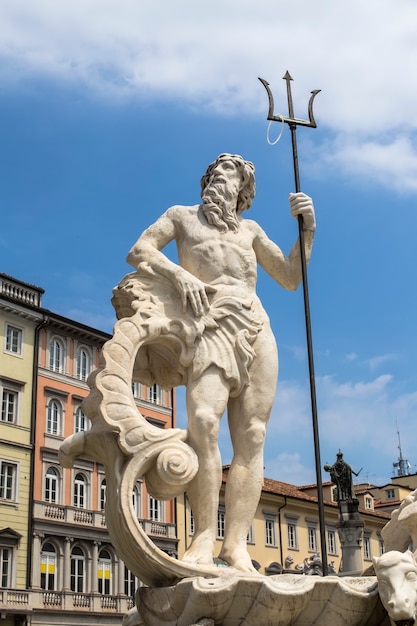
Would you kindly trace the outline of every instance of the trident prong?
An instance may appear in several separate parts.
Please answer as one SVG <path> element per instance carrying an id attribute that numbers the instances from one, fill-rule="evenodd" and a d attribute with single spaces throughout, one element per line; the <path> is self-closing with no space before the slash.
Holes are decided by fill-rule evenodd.
<path id="1" fill-rule="evenodd" d="M 287 83 L 287 93 L 289 116 L 277 115 L 274 114 L 274 99 L 269 84 L 265 79 L 259 78 L 260 81 L 264 86 L 267 92 L 269 101 L 269 107 L 267 119 L 270 121 L 277 121 L 286 123 L 290 125 L 298 125 L 316 128 L 317 126 L 313 113 L 313 103 L 316 96 L 321 90 L 320 89 L 311 91 L 311 96 L 308 105 L 308 112 L 309 120 L 304 120 L 299 118 L 295 118 L 294 114 L 290 82 L 293 80 L 288 71 L 287 71 L 283 78 Z"/>

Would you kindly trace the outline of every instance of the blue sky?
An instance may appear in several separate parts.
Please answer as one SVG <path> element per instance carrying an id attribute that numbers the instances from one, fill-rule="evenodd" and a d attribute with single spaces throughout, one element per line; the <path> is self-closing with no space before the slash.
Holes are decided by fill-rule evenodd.
<path id="1" fill-rule="evenodd" d="M 398 454 L 397 423 L 404 455 L 417 472 L 416 432 L 417 406 L 416 273 L 417 261 L 417 40 L 415 33 L 417 6 L 413 0 L 380 0 L 333 2 L 248 0 L 202 3 L 189 0 L 75 0 L 71 2 L 3 0 L 0 7 L 0 202 L 2 225 L 0 232 L 0 271 L 45 288 L 44 307 L 109 332 L 115 320 L 110 302 L 112 288 L 130 269 L 124 258 L 141 231 L 171 205 L 199 202 L 199 180 L 207 165 L 221 152 L 239 153 L 256 164 L 257 194 L 248 218 L 256 219 L 287 254 L 297 235 L 297 224 L 289 215 L 287 196 L 294 188 L 289 130 L 274 147 L 267 143 L 267 95 L 257 76 L 267 79 L 274 93 L 277 113 L 287 114 L 284 72 L 291 71 L 296 117 L 306 117 L 310 90 L 322 89 L 315 101 L 316 129 L 298 129 L 301 188 L 314 198 L 318 227 L 309 274 L 310 300 L 322 463 L 334 461 L 339 447 L 361 479 L 382 484 L 388 482 Z M 315 474 L 302 291 L 286 292 L 260 271 L 258 292 L 270 316 L 280 351 L 280 379 L 265 452 L 265 472 L 268 477 L 300 484 L 315 482 Z M 224 463 L 231 461 L 226 421 L 222 428 L 221 445 Z M 270 128 L 272 139 L 280 132 L 279 123 Z M 185 423 L 184 408 L 180 401 L 179 421 Z"/>

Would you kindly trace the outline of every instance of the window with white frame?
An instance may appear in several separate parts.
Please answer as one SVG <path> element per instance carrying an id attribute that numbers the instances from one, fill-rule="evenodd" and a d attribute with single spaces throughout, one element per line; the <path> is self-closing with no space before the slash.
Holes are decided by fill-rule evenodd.
<path id="1" fill-rule="evenodd" d="M 217 516 L 217 539 L 223 539 L 225 534 L 225 510 L 224 506 L 220 506 L 218 509 Z"/>
<path id="2" fill-rule="evenodd" d="M 77 407 L 76 411 L 75 412 L 75 418 L 74 431 L 75 433 L 82 432 L 89 430 L 90 426 L 90 422 L 86 415 L 82 411 L 81 407 Z"/>
<path id="3" fill-rule="evenodd" d="M 5 351 L 11 354 L 21 356 L 23 351 L 23 329 L 13 325 L 6 323 L 5 344 Z"/>
<path id="4" fill-rule="evenodd" d="M 326 533 L 327 543 L 327 549 L 329 554 L 333 555 L 337 555 L 337 545 L 336 530 L 334 529 L 327 529 Z"/>
<path id="5" fill-rule="evenodd" d="M 369 496 L 366 496 L 365 499 L 365 508 L 368 510 L 373 510 L 373 498 Z"/>
<path id="6" fill-rule="evenodd" d="M 3 385 L 1 388 L 2 393 L 1 414 L 1 421 L 11 424 L 15 424 L 18 423 L 19 405 L 19 392 L 17 389 L 13 388 Z"/>
<path id="7" fill-rule="evenodd" d="M 74 480 L 73 505 L 78 508 L 87 508 L 87 498 L 88 494 L 87 485 L 87 480 L 85 476 L 81 473 L 77 473 Z"/>
<path id="8" fill-rule="evenodd" d="M 18 464 L 5 460 L 0 460 L 0 499 L 9 501 L 14 502 L 17 500 L 17 478 Z"/>
<path id="9" fill-rule="evenodd" d="M 125 595 L 135 600 L 136 591 L 141 584 L 140 580 L 125 566 L 124 571 L 124 591 Z"/>
<path id="10" fill-rule="evenodd" d="M 56 338 L 52 338 L 49 344 L 49 368 L 53 371 L 58 373 L 63 372 L 64 355 L 64 351 L 62 342 Z"/>
<path id="11" fill-rule="evenodd" d="M 80 347 L 77 352 L 76 360 L 77 368 L 77 378 L 84 381 L 86 380 L 90 372 L 90 364 L 91 362 L 90 355 L 86 348 Z"/>
<path id="12" fill-rule="evenodd" d="M 161 404 L 161 388 L 156 384 L 155 384 L 147 388 L 147 400 L 152 403 L 159 404 Z"/>
<path id="13" fill-rule="evenodd" d="M 247 539 L 246 540 L 248 544 L 255 544 L 255 538 L 254 527 L 253 522 L 252 522 L 247 535 Z"/>
<path id="14" fill-rule="evenodd" d="M 132 393 L 134 398 L 137 399 L 141 399 L 142 395 L 142 387 L 141 383 L 137 382 L 133 382 L 132 385 Z"/>
<path id="15" fill-rule="evenodd" d="M 265 544 L 268 546 L 277 546 L 276 535 L 276 517 L 272 515 L 265 514 Z"/>
<path id="16" fill-rule="evenodd" d="M 100 552 L 98 562 L 98 568 L 97 572 L 98 576 L 98 592 L 101 594 L 110 595 L 112 592 L 112 562 L 111 557 L 108 550 L 102 549 Z"/>
<path id="17" fill-rule="evenodd" d="M 371 539 L 370 534 L 365 532 L 363 538 L 363 546 L 364 560 L 370 560 L 372 559 L 371 546 Z"/>
<path id="18" fill-rule="evenodd" d="M 307 526 L 308 542 L 308 551 L 316 553 L 317 551 L 317 527 L 312 525 Z"/>
<path id="19" fill-rule="evenodd" d="M 148 501 L 149 515 L 149 519 L 153 521 L 160 521 L 158 522 L 164 521 L 164 502 L 153 497 L 149 495 Z"/>
<path id="20" fill-rule="evenodd" d="M 59 481 L 60 475 L 57 469 L 51 466 L 47 470 L 45 476 L 45 501 L 51 503 L 55 503 L 55 504 L 59 502 Z"/>
<path id="21" fill-rule="evenodd" d="M 49 400 L 47 407 L 47 419 L 46 430 L 48 434 L 57 435 L 61 435 L 62 431 L 62 406 L 60 401 L 54 398 Z"/>
<path id="22" fill-rule="evenodd" d="M 40 562 L 40 583 L 41 589 L 48 590 L 57 590 L 57 557 L 56 550 L 52 543 L 48 542 L 43 545 Z"/>
<path id="23" fill-rule="evenodd" d="M 70 585 L 71 591 L 81 593 L 85 593 L 86 589 L 86 572 L 85 555 L 82 549 L 78 545 L 72 549 L 71 555 L 70 572 Z"/>
<path id="24" fill-rule="evenodd" d="M 386 498 L 389 499 L 395 499 L 395 490 L 393 489 L 387 489 L 386 492 Z"/>
<path id="25" fill-rule="evenodd" d="M 297 522 L 287 521 L 287 528 L 288 544 L 288 548 L 291 549 L 298 549 L 298 535 Z"/>
<path id="26" fill-rule="evenodd" d="M 0 588 L 8 588 L 12 587 L 12 575 L 13 555 L 13 551 L 11 547 L 1 546 L 0 544 Z"/>
<path id="27" fill-rule="evenodd" d="M 142 514 L 141 497 L 141 484 L 139 481 L 135 486 L 132 492 L 132 503 L 134 512 L 137 518 L 140 518 Z"/>

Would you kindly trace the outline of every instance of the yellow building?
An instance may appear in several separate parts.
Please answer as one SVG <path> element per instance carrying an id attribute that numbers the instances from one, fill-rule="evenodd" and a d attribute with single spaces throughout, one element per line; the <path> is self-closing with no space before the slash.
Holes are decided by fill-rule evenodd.
<path id="1" fill-rule="evenodd" d="M 265 478 L 259 504 L 247 540 L 248 550 L 255 567 L 263 574 L 275 574 L 287 569 L 300 569 L 309 564 L 320 551 L 320 536 L 317 491 L 316 485 L 300 487 L 291 484 Z M 388 513 L 376 511 L 372 494 L 358 494 L 360 516 L 364 523 L 364 532 L 362 552 L 364 570 L 372 564 L 372 556 L 379 556 L 383 551 L 383 543 L 380 533 L 390 517 Z M 333 484 L 325 483 L 323 488 L 325 512 L 325 531 L 328 562 L 337 573 L 341 568 L 341 549 L 337 530 L 338 520 L 338 505 L 332 499 Z M 186 497 L 180 497 L 178 501 L 178 513 L 177 517 L 180 559 L 190 543 L 194 531 L 192 513 Z M 218 514 L 216 555 L 220 552 L 227 514 L 224 505 L 224 488 L 227 478 L 227 467 L 225 466 Z"/>
<path id="2" fill-rule="evenodd" d="M 31 479 L 33 460 L 33 452 L 32 425 L 34 418 L 32 407 L 36 381 L 34 374 L 34 359 L 38 334 L 43 318 L 42 313 L 35 307 L 40 307 L 43 290 L 34 286 L 14 280 L 4 274 L 0 274 L 0 350 L 1 358 L 0 381 L 1 405 L 0 428 L 0 559 L 1 587 L 17 590 L 26 589 L 29 577 L 30 560 L 29 556 L 28 539 L 31 535 Z M 18 605 L 12 615 L 13 624 L 19 624 L 19 608 Z"/>

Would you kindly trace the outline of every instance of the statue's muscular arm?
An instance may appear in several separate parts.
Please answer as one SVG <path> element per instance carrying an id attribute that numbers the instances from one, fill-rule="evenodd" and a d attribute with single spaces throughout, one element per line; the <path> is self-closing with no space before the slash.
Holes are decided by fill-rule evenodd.
<path id="1" fill-rule="evenodd" d="M 209 306 L 207 294 L 208 286 L 179 265 L 171 261 L 161 251 L 167 244 L 181 236 L 180 231 L 181 218 L 179 213 L 185 213 L 189 207 L 180 207 L 174 206 L 169 209 L 153 224 L 144 231 L 130 251 L 126 259 L 128 263 L 137 269 L 144 265 L 171 280 L 181 295 L 184 313 L 189 302 L 195 315 L 202 315 L 208 310 Z"/>
<path id="2" fill-rule="evenodd" d="M 298 286 L 302 279 L 302 270 L 300 258 L 300 243 L 298 238 L 293 246 L 287 258 L 281 250 L 266 234 L 259 225 L 254 222 L 250 221 L 249 225 L 253 235 L 253 246 L 258 262 L 268 274 L 282 286 L 289 290 L 295 290 Z M 311 198 L 301 192 L 289 195 L 290 209 L 292 216 L 296 218 L 301 216 L 303 220 L 304 240 L 306 261 L 307 265 L 310 259 L 315 229 L 316 225 L 314 207 Z"/>

